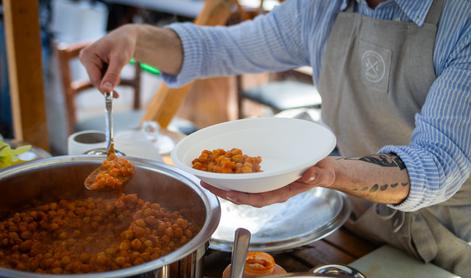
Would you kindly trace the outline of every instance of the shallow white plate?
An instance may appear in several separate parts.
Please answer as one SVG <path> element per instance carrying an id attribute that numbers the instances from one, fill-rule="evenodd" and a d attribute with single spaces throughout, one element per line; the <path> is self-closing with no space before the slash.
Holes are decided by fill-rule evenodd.
<path id="1" fill-rule="evenodd" d="M 298 179 L 304 170 L 326 157 L 334 148 L 336 144 L 336 139 L 333 133 L 326 127 L 318 123 L 305 120 L 282 118 L 253 118 L 227 122 L 211 126 L 200 130 L 188 136 L 179 142 L 172 152 L 172 160 L 178 168 L 193 174 L 208 183 L 222 189 L 254 193 L 270 191 L 280 188 Z M 202 150 L 212 150 L 219 148 L 227 150 L 238 147 L 245 154 L 252 156 L 262 156 L 262 172 L 241 174 L 229 174 L 215 173 L 192 169 L 192 160 L 198 157 Z"/>

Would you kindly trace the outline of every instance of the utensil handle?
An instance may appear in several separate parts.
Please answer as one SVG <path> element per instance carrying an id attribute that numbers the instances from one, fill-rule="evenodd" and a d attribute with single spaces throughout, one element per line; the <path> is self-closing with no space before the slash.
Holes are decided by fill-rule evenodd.
<path id="1" fill-rule="evenodd" d="M 242 278 L 243 276 L 245 265 L 251 235 L 249 231 L 243 228 L 238 228 L 235 232 L 234 244 L 233 246 L 231 262 L 231 278 Z"/>
<path id="2" fill-rule="evenodd" d="M 113 141 L 113 127 L 112 108 L 113 96 L 113 92 L 107 92 L 103 95 L 105 96 L 105 101 L 106 121 L 106 128 L 107 134 L 106 132 L 107 149 L 109 149 L 114 142 Z"/>

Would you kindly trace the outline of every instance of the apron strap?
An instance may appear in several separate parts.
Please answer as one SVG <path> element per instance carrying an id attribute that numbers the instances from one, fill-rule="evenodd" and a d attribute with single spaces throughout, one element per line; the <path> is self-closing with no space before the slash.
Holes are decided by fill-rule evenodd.
<path id="1" fill-rule="evenodd" d="M 427 16 L 425 20 L 425 23 L 427 23 L 435 25 L 438 23 L 442 12 L 442 8 L 444 0 L 434 0 L 428 12 Z"/>

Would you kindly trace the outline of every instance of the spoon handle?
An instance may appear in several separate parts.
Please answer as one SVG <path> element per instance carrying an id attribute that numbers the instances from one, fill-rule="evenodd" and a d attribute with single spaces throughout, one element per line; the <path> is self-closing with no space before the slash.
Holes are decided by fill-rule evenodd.
<path id="1" fill-rule="evenodd" d="M 107 92 L 103 95 L 105 96 L 105 100 L 106 120 L 106 134 L 107 148 L 109 151 L 110 147 L 114 144 L 113 137 L 113 127 L 112 108 L 113 96 L 113 92 Z"/>
<path id="2" fill-rule="evenodd" d="M 247 230 L 243 228 L 238 228 L 235 233 L 235 235 L 232 253 L 231 266 L 231 278 L 242 278 L 244 273 L 245 263 L 249 246 L 250 239 L 252 234 Z"/>

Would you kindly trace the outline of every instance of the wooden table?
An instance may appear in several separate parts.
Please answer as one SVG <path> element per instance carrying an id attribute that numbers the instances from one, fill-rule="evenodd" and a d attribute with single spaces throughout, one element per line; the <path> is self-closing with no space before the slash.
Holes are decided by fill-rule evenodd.
<path id="1" fill-rule="evenodd" d="M 283 253 L 273 254 L 276 262 L 283 267 L 289 272 L 305 272 L 317 267 L 328 264 L 337 264 L 346 265 L 371 252 L 379 246 L 357 236 L 344 228 L 341 228 L 329 236 L 323 239 L 294 250 Z M 223 269 L 230 263 L 230 253 L 208 250 L 204 260 L 204 277 L 221 277 Z"/>

